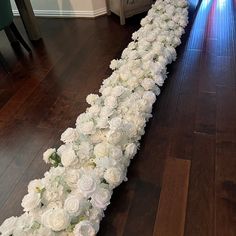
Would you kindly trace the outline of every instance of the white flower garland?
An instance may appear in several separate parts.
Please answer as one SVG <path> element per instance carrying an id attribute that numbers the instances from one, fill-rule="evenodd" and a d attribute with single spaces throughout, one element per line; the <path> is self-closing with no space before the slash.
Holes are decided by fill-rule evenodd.
<path id="1" fill-rule="evenodd" d="M 57 235 L 66 236 L 70 235 L 81 236 L 93 236 L 99 231 L 99 224 L 110 201 L 113 189 L 126 179 L 127 168 L 137 151 L 141 137 L 144 133 L 145 124 L 151 116 L 152 106 L 160 92 L 159 87 L 163 85 L 166 75 L 166 66 L 177 58 L 175 49 L 180 43 L 181 36 L 188 21 L 187 0 L 157 0 L 141 23 L 141 28 L 131 36 L 133 40 L 123 52 L 120 60 L 112 60 L 110 67 L 114 71 L 110 77 L 103 81 L 100 91 L 101 95 L 91 94 L 87 96 L 87 103 L 91 106 L 77 118 L 76 128 L 68 128 L 61 136 L 61 140 L 65 143 L 57 149 L 48 149 L 43 156 L 44 161 L 53 165 L 51 169 L 45 173 L 44 178 L 31 181 L 28 187 L 28 194 L 23 198 L 22 203 L 25 213 L 19 217 L 13 217 L 6 219 L 0 227 L 1 235 L 7 236 L 42 235 L 52 236 Z"/>

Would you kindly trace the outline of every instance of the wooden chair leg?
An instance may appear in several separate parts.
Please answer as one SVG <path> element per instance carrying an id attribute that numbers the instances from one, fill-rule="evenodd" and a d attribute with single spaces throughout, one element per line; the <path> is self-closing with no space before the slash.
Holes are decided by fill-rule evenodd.
<path id="1" fill-rule="evenodd" d="M 11 30 L 10 27 L 5 27 L 4 30 L 7 37 L 11 44 L 19 43 L 15 36 Z"/>
<path id="2" fill-rule="evenodd" d="M 124 0 L 120 0 L 120 24 L 123 25 L 125 24 L 125 20 L 124 5 Z"/>
<path id="3" fill-rule="evenodd" d="M 11 30 L 15 36 L 24 47 L 28 52 L 31 52 L 31 49 L 25 41 L 18 30 L 14 23 L 15 22 L 12 22 L 9 27 L 10 27 Z"/>
<path id="4" fill-rule="evenodd" d="M 0 63 L 4 70 L 8 73 L 10 73 L 9 67 L 2 54 L 1 53 L 0 51 Z"/>

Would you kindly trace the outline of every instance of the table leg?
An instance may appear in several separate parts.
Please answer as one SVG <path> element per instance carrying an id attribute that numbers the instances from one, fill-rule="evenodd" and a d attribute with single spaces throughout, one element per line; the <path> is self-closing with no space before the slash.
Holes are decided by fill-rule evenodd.
<path id="1" fill-rule="evenodd" d="M 27 33 L 31 41 L 32 40 L 37 40 L 41 38 L 40 30 L 39 29 L 32 7 L 30 0 L 15 0 L 15 1 L 21 17 Z"/>

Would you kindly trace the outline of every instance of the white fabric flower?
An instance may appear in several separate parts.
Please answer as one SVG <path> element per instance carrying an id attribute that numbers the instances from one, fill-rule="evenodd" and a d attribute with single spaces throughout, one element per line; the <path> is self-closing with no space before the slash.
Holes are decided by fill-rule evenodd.
<path id="1" fill-rule="evenodd" d="M 76 169 L 71 169 L 67 171 L 64 178 L 65 178 L 65 180 L 69 187 L 75 188 L 77 184 L 79 177 L 80 179 L 80 174 L 78 170 Z"/>
<path id="2" fill-rule="evenodd" d="M 78 160 L 77 156 L 76 155 L 74 149 L 73 151 L 73 147 L 71 143 L 63 145 L 57 150 L 59 151 L 57 151 L 61 158 L 61 163 L 62 161 L 63 166 L 67 167 L 72 166 L 77 164 Z"/>
<path id="3" fill-rule="evenodd" d="M 17 218 L 18 217 L 11 217 L 7 219 L 2 223 L 2 225 L 0 227 L 0 231 L 1 235 L 6 236 L 12 235 L 14 229 L 16 224 Z"/>
<path id="4" fill-rule="evenodd" d="M 80 221 L 76 226 L 73 232 L 75 236 L 94 236 L 96 235 L 96 231 L 93 225 L 90 221 L 86 220 L 82 220 L 84 221 Z"/>
<path id="5" fill-rule="evenodd" d="M 39 236 L 55 236 L 55 233 L 50 229 L 43 226 L 39 226 L 41 227 L 34 233 L 36 234 L 32 234 L 36 236 L 38 235 Z"/>
<path id="6" fill-rule="evenodd" d="M 55 148 L 51 148 L 47 150 L 43 153 L 43 160 L 47 163 L 51 162 L 49 160 L 49 159 L 52 154 L 56 152 L 56 149 Z"/>
<path id="7" fill-rule="evenodd" d="M 84 142 L 86 141 L 82 142 L 81 142 L 78 148 L 77 153 L 80 159 L 89 159 L 91 150 L 92 150 L 92 145 L 88 142 Z"/>
<path id="8" fill-rule="evenodd" d="M 116 160 L 120 160 L 121 159 L 123 155 L 122 150 L 119 146 L 111 145 L 110 144 L 109 151 L 109 156 L 114 159 Z"/>
<path id="9" fill-rule="evenodd" d="M 91 196 L 91 202 L 94 207 L 104 209 L 102 208 L 106 208 L 110 203 L 111 193 L 108 189 L 102 188 L 101 187 L 97 189 L 95 193 Z"/>
<path id="10" fill-rule="evenodd" d="M 98 101 L 99 97 L 97 94 L 90 94 L 86 97 L 86 101 L 89 105 L 93 105 Z"/>
<path id="11" fill-rule="evenodd" d="M 122 170 L 120 168 L 112 167 L 106 170 L 104 174 L 104 178 L 106 181 L 107 182 L 111 185 L 115 185 L 115 186 L 121 183 L 124 177 L 123 174 Z"/>
<path id="12" fill-rule="evenodd" d="M 151 91 L 146 91 L 143 95 L 143 99 L 147 101 L 149 104 L 153 104 L 156 100 L 156 98 L 155 94 Z"/>
<path id="13" fill-rule="evenodd" d="M 125 89 L 123 86 L 117 86 L 113 88 L 112 93 L 113 96 L 118 97 L 122 95 L 124 93 Z"/>
<path id="14" fill-rule="evenodd" d="M 71 128 L 67 128 L 62 134 L 61 137 L 61 141 L 65 143 L 70 143 L 75 141 L 78 137 L 76 129 Z"/>
<path id="15" fill-rule="evenodd" d="M 127 145 L 125 149 L 125 154 L 126 158 L 129 158 L 130 159 L 134 157 L 134 156 L 137 152 L 137 145 L 133 143 L 131 143 Z"/>
<path id="16" fill-rule="evenodd" d="M 109 125 L 111 130 L 116 130 L 122 128 L 122 119 L 119 117 L 115 117 L 113 118 L 109 121 Z"/>
<path id="17" fill-rule="evenodd" d="M 105 106 L 109 107 L 107 108 L 112 108 L 112 109 L 117 107 L 118 105 L 117 98 L 113 96 L 110 96 L 106 97 L 106 98 L 104 102 Z"/>
<path id="18" fill-rule="evenodd" d="M 117 131 L 113 131 L 111 130 L 107 132 L 107 138 L 110 144 L 116 145 L 117 144 L 121 143 L 121 142 L 125 137 L 123 132 Z"/>
<path id="19" fill-rule="evenodd" d="M 64 209 L 71 215 L 76 216 L 80 213 L 81 207 L 81 198 L 79 196 L 73 195 L 69 195 L 65 201 L 64 205 Z"/>
<path id="20" fill-rule="evenodd" d="M 146 90 L 151 90 L 155 87 L 155 83 L 152 79 L 148 78 L 145 78 L 141 83 L 142 87 Z"/>
<path id="21" fill-rule="evenodd" d="M 94 148 L 94 154 L 97 158 L 104 157 L 109 155 L 109 147 L 108 149 L 109 144 L 105 142 L 104 142 L 97 144 Z"/>
<path id="22" fill-rule="evenodd" d="M 30 181 L 30 182 L 28 186 L 28 192 L 31 193 L 39 193 L 45 186 L 45 185 L 42 179 L 37 179 Z"/>
<path id="23" fill-rule="evenodd" d="M 85 135 L 91 134 L 95 132 L 95 126 L 93 121 L 89 121 L 87 122 L 78 124 L 77 127 L 77 128 L 79 131 L 81 133 Z"/>
<path id="24" fill-rule="evenodd" d="M 42 216 L 42 223 L 47 227 L 57 232 L 63 230 L 68 226 L 70 222 L 70 218 L 69 216 L 64 209 L 63 209 L 57 208 L 59 209 L 50 209 L 45 212 Z"/>
<path id="25" fill-rule="evenodd" d="M 83 175 L 78 181 L 77 185 L 78 189 L 78 190 L 84 197 L 88 197 L 92 195 L 95 191 L 97 187 L 97 184 L 95 180 L 92 176 L 87 175 Z"/>
<path id="26" fill-rule="evenodd" d="M 110 64 L 110 68 L 113 70 L 117 69 L 119 66 L 119 60 L 117 60 L 113 59 Z"/>
<path id="27" fill-rule="evenodd" d="M 40 204 L 41 200 L 40 195 L 39 193 L 34 193 L 32 192 L 28 194 L 24 196 L 24 197 L 21 204 L 24 209 L 24 211 L 28 211 L 32 210 L 38 206 Z"/>

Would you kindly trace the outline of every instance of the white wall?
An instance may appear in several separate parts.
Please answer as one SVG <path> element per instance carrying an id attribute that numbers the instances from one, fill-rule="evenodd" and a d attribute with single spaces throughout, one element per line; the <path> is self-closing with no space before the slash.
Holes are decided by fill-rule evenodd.
<path id="1" fill-rule="evenodd" d="M 45 16 L 66 17 L 95 17 L 106 13 L 106 9 L 105 0 L 31 0 L 32 6 L 36 16 Z M 11 0 L 14 14 L 17 14 L 17 9 L 14 0 Z"/>

